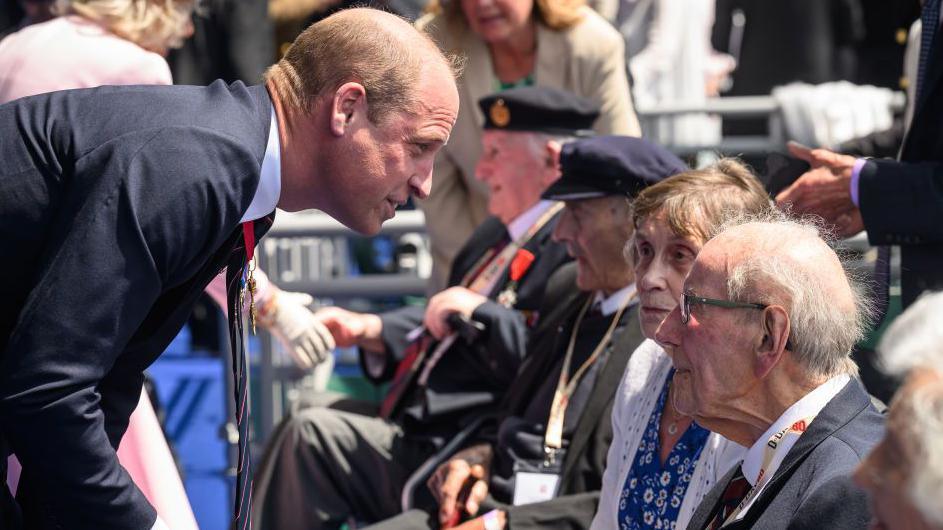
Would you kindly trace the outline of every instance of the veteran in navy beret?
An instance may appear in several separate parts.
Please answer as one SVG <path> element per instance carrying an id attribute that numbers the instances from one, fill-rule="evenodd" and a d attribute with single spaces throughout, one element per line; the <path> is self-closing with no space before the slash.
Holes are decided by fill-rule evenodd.
<path id="1" fill-rule="evenodd" d="M 541 86 L 530 86 L 509 89 L 481 98 L 478 103 L 485 118 L 483 130 L 501 130 L 515 132 L 526 132 L 581 137 L 593 136 L 592 126 L 600 114 L 600 107 L 590 100 L 563 90 Z"/>
<path id="2" fill-rule="evenodd" d="M 568 201 L 613 195 L 634 197 L 644 188 L 668 177 L 689 169 L 687 165 L 667 149 L 642 138 L 619 136 L 601 136 L 572 142 L 563 146 L 560 156 L 561 178 L 544 193 L 544 199 Z"/>

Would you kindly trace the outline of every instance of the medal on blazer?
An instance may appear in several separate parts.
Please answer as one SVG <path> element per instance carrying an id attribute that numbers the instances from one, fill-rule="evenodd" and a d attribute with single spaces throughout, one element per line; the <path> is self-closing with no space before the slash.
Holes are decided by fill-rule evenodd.
<path id="1" fill-rule="evenodd" d="M 244 279 L 240 295 L 240 304 L 243 308 L 245 297 L 247 290 L 249 297 L 249 318 L 253 334 L 256 334 L 256 325 L 258 314 L 254 298 L 257 291 L 256 281 L 254 277 L 254 272 L 256 268 L 256 260 L 254 255 L 255 243 L 254 221 L 249 221 L 242 224 L 245 248 L 247 257 L 246 267 L 243 275 Z"/>
<path id="2" fill-rule="evenodd" d="M 497 302 L 507 308 L 512 308 L 517 302 L 517 295 L 516 290 L 519 282 L 535 260 L 534 254 L 527 249 L 521 248 L 517 252 L 510 265 L 509 272 L 509 282 L 505 289 L 498 295 Z"/>

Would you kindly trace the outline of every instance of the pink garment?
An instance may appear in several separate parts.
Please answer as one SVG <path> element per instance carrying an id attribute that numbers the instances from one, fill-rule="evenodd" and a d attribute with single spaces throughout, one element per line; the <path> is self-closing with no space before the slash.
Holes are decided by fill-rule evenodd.
<path id="1" fill-rule="evenodd" d="M 174 461 L 152 406 L 146 392 L 142 392 L 141 400 L 130 418 L 129 427 L 120 444 L 117 454 L 122 465 L 129 473 L 135 483 L 152 505 L 156 508 L 161 519 L 171 530 L 197 530 L 198 526 L 195 519 Z"/>
<path id="2" fill-rule="evenodd" d="M 97 24 L 81 17 L 72 15 L 25 27 L 0 41 L 0 103 L 26 96 L 58 90 L 93 87 L 103 85 L 154 84 L 168 85 L 172 83 L 171 73 L 164 57 L 146 50 L 129 41 L 116 36 Z"/>

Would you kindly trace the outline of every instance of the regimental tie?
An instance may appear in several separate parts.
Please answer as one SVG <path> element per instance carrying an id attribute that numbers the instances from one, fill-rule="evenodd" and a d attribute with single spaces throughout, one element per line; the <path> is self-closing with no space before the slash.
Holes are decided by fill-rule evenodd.
<path id="1" fill-rule="evenodd" d="M 254 280 L 251 275 L 254 268 L 254 253 L 256 239 L 266 232 L 274 220 L 272 214 L 261 219 L 244 223 L 241 228 L 243 236 L 241 244 L 237 244 L 228 264 L 226 277 L 228 314 L 234 384 L 235 416 L 239 438 L 238 442 L 235 502 L 233 518 L 236 530 L 245 530 L 251 528 L 250 515 L 250 504 L 252 488 L 252 477 L 248 425 L 249 427 L 247 356 L 246 344 L 247 340 L 243 311 L 246 293 L 249 297 L 250 320 L 254 329 Z"/>
<path id="2" fill-rule="evenodd" d="M 744 476 L 741 467 L 737 466 L 737 471 L 723 492 L 721 499 L 721 503 L 716 512 L 715 516 L 707 526 L 707 530 L 716 530 L 722 527 L 725 521 L 744 499 L 751 488 L 750 484 Z"/>

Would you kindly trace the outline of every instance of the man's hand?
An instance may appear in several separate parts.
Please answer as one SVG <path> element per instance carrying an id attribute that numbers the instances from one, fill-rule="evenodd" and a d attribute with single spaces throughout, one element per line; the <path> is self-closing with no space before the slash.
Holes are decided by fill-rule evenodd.
<path id="1" fill-rule="evenodd" d="M 776 201 L 779 206 L 788 206 L 795 214 L 812 214 L 820 216 L 827 222 L 834 225 L 841 236 L 853 235 L 863 229 L 860 212 L 851 199 L 850 185 L 853 166 L 856 158 L 840 154 L 824 149 L 812 149 L 790 141 L 788 147 L 791 154 L 809 163 L 812 169 L 801 176 L 790 186 L 777 195 Z"/>
<path id="2" fill-rule="evenodd" d="M 373 314 L 352 312 L 335 306 L 331 306 L 320 309 L 314 314 L 314 318 L 324 325 L 330 332 L 337 346 L 343 347 L 360 346 L 368 350 L 379 352 L 385 350 L 381 339 L 382 323 L 379 316 Z"/>
<path id="3" fill-rule="evenodd" d="M 313 302 L 313 298 L 306 293 L 280 291 L 273 284 L 271 288 L 270 301 L 265 304 L 265 310 L 260 315 L 260 323 L 281 342 L 299 368 L 310 369 L 324 360 L 335 347 L 335 342 L 331 334 L 325 326 L 317 320 L 308 308 Z"/>
<path id="4" fill-rule="evenodd" d="M 486 302 L 488 298 L 463 287 L 451 287 L 436 294 L 428 302 L 424 318 L 424 325 L 433 337 L 440 340 L 451 333 L 452 331 L 446 320 L 451 313 L 458 313 L 469 319 L 477 307 Z"/>
<path id="5" fill-rule="evenodd" d="M 485 530 L 484 517 L 477 517 L 457 526 L 453 527 L 453 530 Z M 500 528 L 503 529 L 507 527 L 507 513 L 502 510 L 496 510 L 497 520 Z"/>
<path id="6" fill-rule="evenodd" d="M 482 444 L 459 452 L 450 460 L 440 466 L 428 481 L 427 485 L 439 504 L 439 520 L 441 525 L 454 524 L 458 519 L 457 514 L 461 508 L 470 516 L 475 516 L 478 512 L 481 502 L 486 498 L 488 491 L 488 471 L 492 454 L 490 445 Z M 460 493 L 464 488 L 468 488 L 468 496 L 463 506 L 458 505 Z"/>

